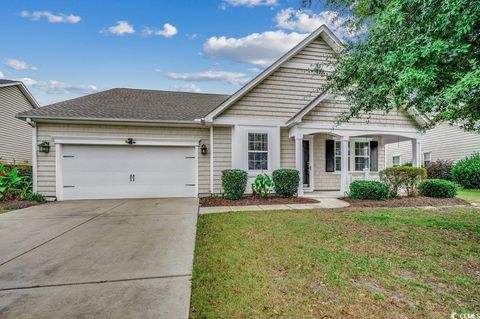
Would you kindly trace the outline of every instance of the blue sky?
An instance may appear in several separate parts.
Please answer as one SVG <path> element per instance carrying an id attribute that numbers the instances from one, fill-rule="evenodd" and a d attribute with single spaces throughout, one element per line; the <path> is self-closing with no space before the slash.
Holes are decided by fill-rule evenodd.
<path id="1" fill-rule="evenodd" d="M 29 1 L 4 1 L 0 13 L 0 44 L 0 78 L 23 80 L 40 103 L 44 105 L 115 87 L 123 87 L 217 93 L 233 93 L 262 69 L 300 41 L 310 32 L 325 22 L 337 34 L 343 32 L 335 12 L 326 10 L 320 4 L 312 10 L 298 11 L 300 0 L 256 0 L 146 1 L 51 1 L 33 0 Z"/>

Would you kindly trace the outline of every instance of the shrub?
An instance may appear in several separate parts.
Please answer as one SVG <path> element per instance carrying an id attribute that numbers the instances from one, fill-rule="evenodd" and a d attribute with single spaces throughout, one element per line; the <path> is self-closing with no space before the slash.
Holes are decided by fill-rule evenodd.
<path id="1" fill-rule="evenodd" d="M 389 194 L 389 190 L 388 186 L 380 182 L 376 181 L 360 180 L 351 182 L 348 197 L 353 199 L 370 200 L 384 200 L 388 199 Z"/>
<path id="2" fill-rule="evenodd" d="M 18 187 L 22 184 L 22 179 L 19 175 L 19 170 L 16 168 L 14 168 L 8 172 L 2 164 L 0 164 L 0 200 L 6 200 L 15 198 L 18 194 Z"/>
<path id="3" fill-rule="evenodd" d="M 452 198 L 456 196 L 457 192 L 457 184 L 453 182 L 442 179 L 428 179 L 421 182 L 419 186 L 419 192 L 422 196 L 442 198 Z"/>
<path id="4" fill-rule="evenodd" d="M 438 160 L 431 162 L 426 166 L 427 174 L 428 178 L 431 179 L 438 179 L 451 180 L 451 172 L 453 165 L 453 161 L 447 160 Z"/>
<path id="5" fill-rule="evenodd" d="M 462 186 L 467 189 L 480 189 L 480 153 L 476 153 L 471 156 L 457 162 L 453 167 L 451 172 L 453 180 Z"/>
<path id="6" fill-rule="evenodd" d="M 271 178 L 265 173 L 262 173 L 258 175 L 257 176 L 252 184 L 252 189 L 254 193 L 254 194 L 258 194 L 260 198 L 263 198 L 267 196 L 269 192 L 273 189 L 274 184 Z"/>
<path id="7" fill-rule="evenodd" d="M 404 166 L 397 167 L 389 167 L 385 169 L 380 172 L 380 177 L 381 181 L 387 185 L 390 191 L 390 197 L 397 197 L 400 190 L 404 190 L 408 196 L 413 196 L 417 193 L 417 189 L 419 184 L 422 180 L 426 178 L 427 174 L 426 170 L 424 168 Z"/>
<path id="8" fill-rule="evenodd" d="M 225 199 L 233 200 L 237 200 L 241 198 L 245 191 L 247 182 L 248 176 L 247 172 L 239 169 L 228 169 L 223 171 L 222 172 L 222 184 L 224 191 L 224 195 L 223 195 Z"/>
<path id="9" fill-rule="evenodd" d="M 40 203 L 41 203 L 45 202 L 45 198 L 42 194 L 30 192 L 29 193 L 28 192 L 24 198 L 26 200 L 32 201 L 36 201 Z"/>
<path id="10" fill-rule="evenodd" d="M 284 168 L 282 169 L 278 169 L 273 171 L 272 176 L 272 180 L 273 178 L 275 192 L 280 196 L 287 197 L 291 197 L 295 195 L 298 191 L 300 180 L 299 170 L 293 169 Z"/>

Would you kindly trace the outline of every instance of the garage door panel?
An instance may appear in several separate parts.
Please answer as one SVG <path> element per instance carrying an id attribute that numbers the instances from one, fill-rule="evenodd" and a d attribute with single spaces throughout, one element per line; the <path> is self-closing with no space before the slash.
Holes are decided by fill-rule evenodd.
<path id="1" fill-rule="evenodd" d="M 137 146 L 110 146 L 64 145 L 62 162 L 63 178 L 63 191 L 64 199 L 130 198 L 184 197 L 194 197 L 196 188 L 195 147 L 159 147 Z"/>

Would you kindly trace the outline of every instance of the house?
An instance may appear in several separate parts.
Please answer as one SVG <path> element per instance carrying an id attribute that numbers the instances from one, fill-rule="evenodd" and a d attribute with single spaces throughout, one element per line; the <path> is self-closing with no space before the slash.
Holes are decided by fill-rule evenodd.
<path id="1" fill-rule="evenodd" d="M 0 79 L 0 162 L 16 164 L 21 163 L 32 163 L 32 127 L 27 123 L 16 118 L 15 115 L 20 112 L 31 110 L 39 107 L 39 105 L 22 82 Z"/>
<path id="2" fill-rule="evenodd" d="M 439 160 L 450 160 L 455 162 L 471 155 L 476 152 L 480 152 L 480 134 L 465 131 L 457 125 L 451 125 L 443 123 L 436 127 L 425 132 L 420 138 L 421 144 L 421 165 L 425 166 L 432 161 Z M 408 142 L 398 142 L 386 145 L 386 158 L 387 166 L 398 166 L 411 161 L 411 148 Z"/>
<path id="3" fill-rule="evenodd" d="M 349 107 L 343 98 L 317 93 L 323 78 L 311 72 L 312 66 L 326 61 L 336 51 L 342 49 L 342 44 L 327 27 L 322 26 L 231 96 L 206 94 L 124 89 L 114 89 L 24 112 L 16 116 L 35 124 L 34 134 L 38 145 L 43 145 L 44 149 L 37 149 L 34 155 L 36 164 L 34 188 L 40 193 L 58 200 L 104 198 L 165 197 L 200 196 L 222 192 L 221 172 L 229 167 L 247 170 L 251 182 L 261 171 L 269 173 L 278 168 L 296 168 L 302 173 L 299 194 L 320 190 L 346 191 L 350 180 L 363 177 L 375 178 L 385 165 L 385 144 L 400 141 L 412 141 L 413 161 L 419 165 L 419 127 L 424 123 L 421 118 L 402 112 L 385 114 L 377 112 L 335 127 L 336 118 Z"/>

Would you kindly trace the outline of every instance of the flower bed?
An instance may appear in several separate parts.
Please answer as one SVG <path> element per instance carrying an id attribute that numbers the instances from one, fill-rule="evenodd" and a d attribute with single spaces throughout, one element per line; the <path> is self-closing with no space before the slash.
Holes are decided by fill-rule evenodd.
<path id="1" fill-rule="evenodd" d="M 200 198 L 200 206 L 203 207 L 228 206 L 238 206 L 261 205 L 271 205 L 294 204 L 305 204 L 318 203 L 316 199 L 301 197 L 281 197 L 273 195 L 268 196 L 264 198 L 256 197 L 251 195 L 247 195 L 237 200 L 230 200 L 220 197 L 208 197 Z"/>

